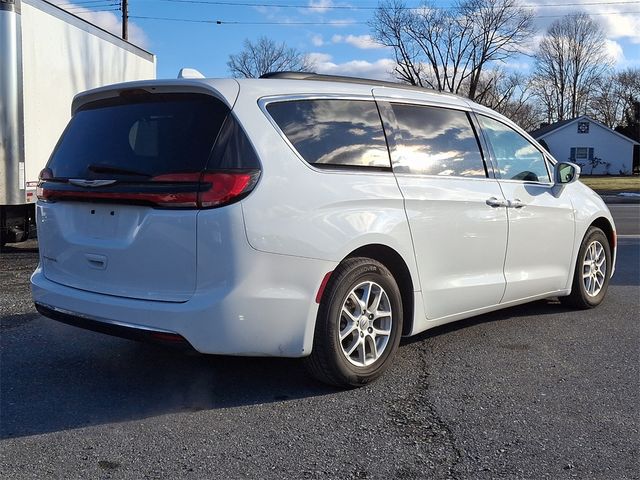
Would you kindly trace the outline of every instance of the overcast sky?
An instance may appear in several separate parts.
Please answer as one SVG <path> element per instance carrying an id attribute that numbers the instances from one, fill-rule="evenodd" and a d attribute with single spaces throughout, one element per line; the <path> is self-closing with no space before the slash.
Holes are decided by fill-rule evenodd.
<path id="1" fill-rule="evenodd" d="M 175 78 L 181 67 L 194 67 L 209 77 L 229 77 L 226 64 L 229 54 L 241 51 L 244 38 L 254 40 L 262 35 L 287 44 L 311 55 L 317 66 L 317 72 L 387 79 L 393 64 L 393 52 L 374 43 L 370 36 L 371 30 L 368 24 L 377 4 L 375 0 L 129 0 L 130 28 L 130 40 L 157 55 L 157 74 L 159 78 Z M 539 32 L 527 47 L 533 51 L 548 24 L 566 14 L 579 11 L 587 12 L 604 27 L 607 35 L 607 47 L 618 68 L 640 67 L 640 1 L 624 0 L 529 0 L 524 3 L 534 9 Z M 119 33 L 121 28 L 118 0 L 73 0 L 53 0 L 70 10 L 115 33 Z M 531 60 L 523 55 L 503 67 L 527 73 Z M 419 6 L 420 0 L 408 0 L 408 6 Z M 437 5 L 446 8 L 452 3 L 438 0 Z"/>

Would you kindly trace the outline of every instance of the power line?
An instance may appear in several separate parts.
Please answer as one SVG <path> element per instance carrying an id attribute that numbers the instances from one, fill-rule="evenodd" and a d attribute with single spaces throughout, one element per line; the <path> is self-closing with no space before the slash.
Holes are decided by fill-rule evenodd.
<path id="1" fill-rule="evenodd" d="M 195 19 L 168 17 L 142 16 L 136 16 L 130 15 L 129 18 L 135 19 L 169 21 L 180 22 L 213 24 L 222 25 L 277 25 L 282 26 L 319 25 L 341 27 L 339 26 L 360 25 L 367 25 L 369 22 L 355 21 L 322 21 L 296 22 L 278 21 L 262 22 L 240 21 L 211 20 L 203 19 Z M 613 15 L 639 15 L 640 11 L 629 11 L 627 12 L 598 12 L 586 13 L 590 16 Z M 537 15 L 537 18 L 558 18 L 566 15 Z"/>
<path id="2" fill-rule="evenodd" d="M 137 16 L 131 15 L 128 17 L 134 19 L 157 20 L 198 23 L 202 23 L 224 25 L 280 25 L 284 26 L 311 25 L 331 25 L 335 26 L 364 25 L 369 22 L 343 21 L 305 22 L 285 22 L 281 21 L 265 22 L 228 21 L 220 20 L 192 19 L 167 17 L 143 16 Z"/>
<path id="3" fill-rule="evenodd" d="M 97 12 L 103 12 L 120 11 L 120 8 L 100 8 L 98 9 L 93 9 L 73 10 L 65 10 L 67 11 L 74 14 L 79 14 Z"/>
<path id="4" fill-rule="evenodd" d="M 630 11 L 626 12 L 584 12 L 588 16 L 592 16 L 613 15 L 635 15 L 640 14 L 640 11 Z M 566 16 L 566 14 L 558 14 L 554 15 L 536 15 L 536 18 L 558 18 Z"/>
<path id="5" fill-rule="evenodd" d="M 119 5 L 119 1 L 107 0 L 91 0 L 87 1 L 83 1 L 63 3 L 57 3 L 56 6 L 64 8 L 84 7 L 89 8 L 99 7 L 106 6 L 114 6 Z"/>
<path id="6" fill-rule="evenodd" d="M 216 6 L 257 7 L 290 8 L 321 11 L 328 10 L 377 10 L 380 6 L 346 5 L 332 5 L 320 6 L 296 4 L 274 3 L 237 2 L 217 0 L 162 0 L 160 1 L 175 3 L 200 4 Z M 536 8 L 559 7 L 584 6 L 593 6 L 626 5 L 640 4 L 639 0 L 622 0 L 618 1 L 610 2 L 597 1 L 580 3 L 582 2 L 547 4 L 524 4 L 509 6 L 505 8 Z M 433 6 L 432 9 L 451 10 L 461 8 L 456 6 Z M 404 9 L 411 10 L 422 8 L 418 6 L 416 7 L 399 7 Z"/>
<path id="7" fill-rule="evenodd" d="M 65 10 L 69 13 L 73 14 L 77 16 L 81 16 L 85 14 L 101 12 L 120 12 L 120 8 L 101 8 L 97 9 L 93 9 L 89 10 L 90 9 L 78 10 Z"/>

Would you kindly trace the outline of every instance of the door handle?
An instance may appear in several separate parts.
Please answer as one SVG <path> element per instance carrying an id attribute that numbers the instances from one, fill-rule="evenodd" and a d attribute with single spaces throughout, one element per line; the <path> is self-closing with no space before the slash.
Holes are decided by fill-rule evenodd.
<path id="1" fill-rule="evenodd" d="M 520 199 L 515 199 L 511 201 L 509 201 L 509 205 L 511 208 L 515 208 L 518 209 L 522 208 L 527 204 L 523 203 Z"/>
<path id="2" fill-rule="evenodd" d="M 490 198 L 486 200 L 486 204 L 494 208 L 499 207 L 508 207 L 509 205 L 507 201 L 503 199 L 499 199 L 495 197 L 490 197 Z"/>

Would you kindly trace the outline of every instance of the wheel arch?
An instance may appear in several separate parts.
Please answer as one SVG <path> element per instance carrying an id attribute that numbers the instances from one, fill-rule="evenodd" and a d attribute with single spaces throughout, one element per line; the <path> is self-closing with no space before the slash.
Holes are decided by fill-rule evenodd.
<path id="1" fill-rule="evenodd" d="M 616 248 L 616 236 L 614 228 L 610 221 L 605 217 L 599 217 L 592 221 L 592 222 L 589 226 L 593 226 L 599 228 L 604 232 L 606 237 L 609 242 L 609 245 L 612 251 Z"/>
<path id="2" fill-rule="evenodd" d="M 354 250 L 345 257 L 343 261 L 349 258 L 358 257 L 364 257 L 379 261 L 390 271 L 397 283 L 401 294 L 403 310 L 403 323 L 402 336 L 410 335 L 413 327 L 415 306 L 414 303 L 414 283 L 408 266 L 403 257 L 395 250 L 388 246 L 380 244 L 369 244 L 360 247 Z"/>

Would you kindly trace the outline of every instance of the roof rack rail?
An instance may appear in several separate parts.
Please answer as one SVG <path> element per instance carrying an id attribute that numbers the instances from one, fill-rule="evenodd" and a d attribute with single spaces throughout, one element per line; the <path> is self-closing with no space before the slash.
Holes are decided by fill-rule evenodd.
<path id="1" fill-rule="evenodd" d="M 357 77 L 333 75 L 320 74 L 313 72 L 287 71 L 280 71 L 278 72 L 269 72 L 258 77 L 262 79 L 282 79 L 301 80 L 330 81 L 344 83 L 362 84 L 421 91 L 428 91 L 437 92 L 433 89 L 418 86 L 399 83 L 388 81 L 369 79 Z M 438 92 L 443 93 L 448 94 L 448 92 Z"/>

